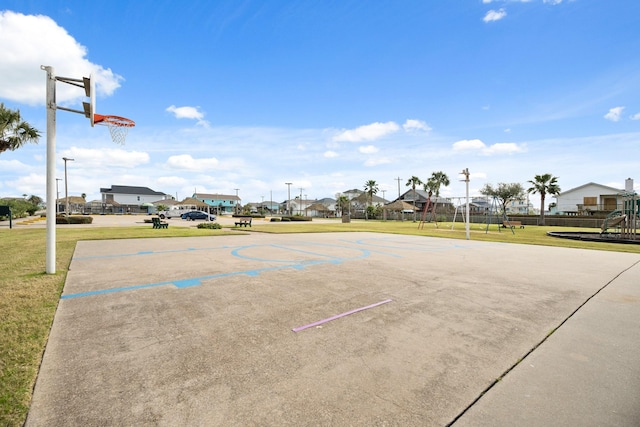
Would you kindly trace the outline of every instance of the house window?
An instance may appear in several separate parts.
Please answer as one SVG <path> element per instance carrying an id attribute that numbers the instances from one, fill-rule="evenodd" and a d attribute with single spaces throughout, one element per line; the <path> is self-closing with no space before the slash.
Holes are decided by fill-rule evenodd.
<path id="1" fill-rule="evenodd" d="M 140 201 L 140 196 L 137 196 L 137 201 Z"/>

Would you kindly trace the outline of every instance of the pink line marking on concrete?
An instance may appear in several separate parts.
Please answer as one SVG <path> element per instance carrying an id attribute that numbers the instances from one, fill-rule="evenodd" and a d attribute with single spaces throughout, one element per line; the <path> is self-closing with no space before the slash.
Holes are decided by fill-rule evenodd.
<path id="1" fill-rule="evenodd" d="M 393 301 L 392 299 L 388 299 L 383 301 L 363 307 L 355 309 L 321 320 L 302 326 L 297 327 L 292 329 L 293 332 L 297 332 L 332 321 L 345 316 L 359 312 L 365 310 L 379 306 Z"/>

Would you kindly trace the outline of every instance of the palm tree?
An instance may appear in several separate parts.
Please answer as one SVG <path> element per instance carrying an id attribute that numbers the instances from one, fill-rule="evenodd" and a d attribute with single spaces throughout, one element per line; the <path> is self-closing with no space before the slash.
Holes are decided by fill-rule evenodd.
<path id="1" fill-rule="evenodd" d="M 341 216 L 344 215 L 344 210 L 348 207 L 350 202 L 347 196 L 343 195 L 342 195 L 337 198 L 336 204 L 339 209 L 341 213 Z"/>
<path id="2" fill-rule="evenodd" d="M 528 181 L 532 186 L 526 191 L 530 193 L 539 193 L 541 198 L 540 217 L 540 225 L 545 225 L 544 209 L 545 203 L 545 198 L 546 194 L 555 195 L 559 194 L 561 190 L 557 182 L 558 178 L 548 173 L 540 175 L 536 175 L 533 180 Z"/>
<path id="3" fill-rule="evenodd" d="M 413 191 L 413 211 L 414 223 L 416 220 L 416 192 L 415 190 L 417 185 L 422 185 L 423 183 L 418 177 L 414 176 L 413 176 L 407 181 L 406 186 L 411 186 L 411 187 Z"/>
<path id="4" fill-rule="evenodd" d="M 13 151 L 25 144 L 29 142 L 37 143 L 40 136 L 39 131 L 31 126 L 26 122 L 22 121 L 19 110 L 12 110 L 5 107 L 3 103 L 0 103 L 0 153 L 9 150 Z"/>
<path id="5" fill-rule="evenodd" d="M 441 186 L 447 187 L 450 183 L 449 177 L 442 171 L 433 172 L 431 177 L 428 180 L 426 186 L 425 191 L 429 190 L 438 198 L 440 194 L 440 190 Z"/>
<path id="6" fill-rule="evenodd" d="M 375 195 L 378 191 L 378 185 L 375 180 L 369 180 L 365 182 L 365 184 L 364 188 L 369 197 L 369 206 L 372 206 L 373 202 L 373 195 Z"/>
<path id="7" fill-rule="evenodd" d="M 442 170 L 437 172 L 433 172 L 432 175 L 423 186 L 425 191 L 429 192 L 429 199 L 433 193 L 436 198 L 434 205 L 437 206 L 437 199 L 440 194 L 440 186 L 447 186 L 451 183 L 448 177 Z"/>

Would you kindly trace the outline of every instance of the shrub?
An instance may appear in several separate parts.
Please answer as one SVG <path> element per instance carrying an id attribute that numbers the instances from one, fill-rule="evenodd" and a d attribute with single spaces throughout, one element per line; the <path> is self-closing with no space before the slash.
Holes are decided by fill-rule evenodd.
<path id="1" fill-rule="evenodd" d="M 312 219 L 311 217 L 296 215 L 294 216 L 282 217 L 282 221 L 312 221 Z"/>
<path id="2" fill-rule="evenodd" d="M 278 217 L 272 217 L 270 220 L 270 222 L 279 222 L 282 220 Z"/>
<path id="3" fill-rule="evenodd" d="M 222 229 L 222 227 L 219 223 L 215 222 L 206 222 L 202 223 L 199 223 L 197 226 L 198 229 Z"/>
<path id="4" fill-rule="evenodd" d="M 93 220 L 93 218 L 89 216 L 72 216 L 66 217 L 62 216 L 58 216 L 57 218 L 56 216 L 56 224 L 92 224 Z"/>

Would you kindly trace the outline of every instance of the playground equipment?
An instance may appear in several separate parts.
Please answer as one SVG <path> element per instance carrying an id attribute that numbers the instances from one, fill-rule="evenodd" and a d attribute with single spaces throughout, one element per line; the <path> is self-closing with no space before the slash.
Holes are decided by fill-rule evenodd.
<path id="1" fill-rule="evenodd" d="M 429 222 L 433 221 L 438 229 L 436 214 L 436 204 L 432 203 L 431 198 L 432 193 L 430 191 L 422 213 L 421 220 L 418 226 L 418 229 L 423 229 L 427 218 L 427 214 L 430 215 L 428 223 Z"/>
<path id="2" fill-rule="evenodd" d="M 640 199 L 635 192 L 624 192 L 617 195 L 620 199 L 618 204 L 622 209 L 615 210 L 608 214 L 602 225 L 600 235 L 604 237 L 605 235 L 627 240 L 637 240 L 637 228 L 640 211 Z M 616 231 L 613 232 L 609 231 L 612 229 Z"/>
<path id="3" fill-rule="evenodd" d="M 492 197 L 492 202 L 490 206 L 490 211 L 487 216 L 487 223 L 485 233 L 486 234 L 488 233 L 492 218 L 495 212 L 495 217 L 497 221 L 498 227 L 498 231 L 500 231 L 504 224 L 507 224 L 509 229 L 512 231 L 512 234 L 515 234 L 514 227 L 511 223 L 509 219 L 504 211 L 501 212 L 502 216 L 500 218 L 499 206 L 497 197 Z"/>

